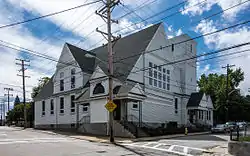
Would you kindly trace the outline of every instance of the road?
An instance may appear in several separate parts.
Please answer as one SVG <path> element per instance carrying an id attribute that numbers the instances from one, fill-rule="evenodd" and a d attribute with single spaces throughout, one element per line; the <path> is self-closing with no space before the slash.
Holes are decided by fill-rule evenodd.
<path id="1" fill-rule="evenodd" d="M 0 156 L 59 156 L 106 156 L 110 155 L 115 156 L 128 156 L 126 155 L 133 156 L 137 154 L 121 147 L 109 144 L 91 142 L 83 140 L 75 139 L 66 136 L 60 135 L 53 135 L 42 133 L 38 131 L 24 130 L 14 128 L 6 127 L 0 127 Z"/>
<path id="2" fill-rule="evenodd" d="M 162 139 L 155 141 L 134 142 L 130 143 L 121 143 L 122 147 L 117 146 L 105 143 L 92 142 L 85 140 L 75 139 L 68 136 L 57 134 L 57 135 L 45 133 L 40 132 L 42 131 L 30 130 L 24 130 L 13 128 L 0 126 L 0 156 L 68 156 L 104 156 L 108 155 L 117 156 L 133 156 L 138 155 L 153 156 L 157 156 L 161 155 L 166 156 L 171 156 L 182 155 L 186 156 L 201 155 L 205 153 L 209 156 L 208 149 L 215 147 L 223 147 L 225 150 L 220 153 L 216 153 L 219 155 L 224 155 L 229 139 L 229 135 L 219 134 L 208 134 L 204 135 L 188 136 L 171 139 Z"/>

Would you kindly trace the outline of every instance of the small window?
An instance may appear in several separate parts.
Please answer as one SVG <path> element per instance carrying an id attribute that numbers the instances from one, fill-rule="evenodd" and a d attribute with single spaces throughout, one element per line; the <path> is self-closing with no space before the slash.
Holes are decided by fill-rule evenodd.
<path id="1" fill-rule="evenodd" d="M 192 52 L 192 43 L 190 46 L 190 52 Z"/>
<path id="2" fill-rule="evenodd" d="M 163 74 L 163 81 L 166 82 L 166 76 L 167 75 Z"/>
<path id="3" fill-rule="evenodd" d="M 207 120 L 211 120 L 211 111 L 208 111 L 208 117 L 209 119 Z"/>
<path id="4" fill-rule="evenodd" d="M 167 84 L 167 90 L 170 90 L 170 84 Z"/>
<path id="5" fill-rule="evenodd" d="M 138 109 L 138 104 L 137 103 L 133 103 L 133 107 L 131 108 L 135 109 Z"/>
<path id="6" fill-rule="evenodd" d="M 60 74 L 60 78 L 63 78 L 64 76 L 64 72 L 61 72 Z"/>
<path id="7" fill-rule="evenodd" d="M 158 75 L 158 79 L 161 80 L 162 80 L 162 73 L 159 72 Z"/>
<path id="8" fill-rule="evenodd" d="M 170 76 L 167 76 L 167 82 L 170 83 Z"/>
<path id="9" fill-rule="evenodd" d="M 71 75 L 75 75 L 76 71 L 74 67 L 72 70 L 71 68 Z"/>
<path id="10" fill-rule="evenodd" d="M 154 79 L 154 86 L 157 87 L 157 81 L 158 80 Z"/>
<path id="11" fill-rule="evenodd" d="M 88 106 L 83 106 L 83 112 L 88 112 Z"/>
<path id="12" fill-rule="evenodd" d="M 60 113 L 63 114 L 64 112 L 64 98 L 62 96 L 60 99 Z"/>
<path id="13" fill-rule="evenodd" d="M 162 82 L 160 81 L 158 81 L 158 87 L 161 88 L 162 88 Z"/>
<path id="14" fill-rule="evenodd" d="M 175 112 L 177 115 L 178 111 L 178 98 L 175 98 Z"/>
<path id="15" fill-rule="evenodd" d="M 152 80 L 153 82 L 152 78 L 149 78 L 149 85 L 152 85 Z"/>
<path id="16" fill-rule="evenodd" d="M 75 102 L 74 104 L 75 96 L 73 94 L 71 97 L 71 113 L 74 113 L 75 111 Z"/>
<path id="17" fill-rule="evenodd" d="M 170 74 L 170 70 L 167 70 L 167 74 Z"/>
<path id="18" fill-rule="evenodd" d="M 171 47 L 173 48 L 171 48 L 173 53 L 174 49 L 174 45 L 173 43 Z"/>
<path id="19" fill-rule="evenodd" d="M 153 67 L 153 63 L 151 62 L 149 62 L 149 67 Z"/>
<path id="20" fill-rule="evenodd" d="M 72 76 L 71 79 L 71 89 L 75 88 L 75 76 Z"/>
<path id="21" fill-rule="evenodd" d="M 166 73 L 166 69 L 164 67 L 163 69 L 163 73 Z"/>
<path id="22" fill-rule="evenodd" d="M 60 91 L 64 91 L 64 80 L 62 80 L 64 79 L 60 80 Z"/>
<path id="23" fill-rule="evenodd" d="M 157 71 L 154 71 L 154 78 L 157 78 Z"/>
<path id="24" fill-rule="evenodd" d="M 151 69 L 149 69 L 149 76 L 152 77 L 153 75 L 153 70 Z"/>
<path id="25" fill-rule="evenodd" d="M 50 114 L 52 114 L 53 116 L 54 112 L 54 100 L 52 98 L 50 101 Z"/>
<path id="26" fill-rule="evenodd" d="M 45 113 L 45 101 L 42 101 L 42 114 L 44 117 Z"/>
<path id="27" fill-rule="evenodd" d="M 160 66 L 158 66 L 158 70 L 161 71 L 162 69 L 162 67 Z"/>
<path id="28" fill-rule="evenodd" d="M 163 89 L 166 89 L 166 84 L 167 83 L 163 82 Z"/>
<path id="29" fill-rule="evenodd" d="M 101 83 L 98 83 L 95 87 L 93 93 L 94 94 L 98 94 L 105 93 L 105 90 Z"/>

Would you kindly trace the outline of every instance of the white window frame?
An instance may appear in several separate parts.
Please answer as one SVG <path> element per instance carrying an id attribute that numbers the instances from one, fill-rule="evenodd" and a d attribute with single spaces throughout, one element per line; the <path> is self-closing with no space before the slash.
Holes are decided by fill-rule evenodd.
<path id="1" fill-rule="evenodd" d="M 74 96 L 74 101 L 76 96 L 74 95 L 76 94 L 71 94 L 70 97 L 70 110 L 71 114 L 75 114 L 76 112 L 76 104 L 74 102 L 74 107 L 72 107 L 72 96 Z M 71 111 L 74 110 L 73 112 Z"/>
<path id="2" fill-rule="evenodd" d="M 54 115 L 55 111 L 55 102 L 53 98 L 51 99 L 50 100 L 50 115 Z M 52 103 L 51 103 L 53 100 L 53 109 L 51 109 Z"/>
<path id="3" fill-rule="evenodd" d="M 59 113 L 60 115 L 64 115 L 65 113 L 65 97 L 61 96 L 60 98 L 59 96 Z M 61 108 L 61 98 L 63 98 L 63 108 Z M 64 113 L 61 112 L 62 110 L 63 112 Z"/>
<path id="4" fill-rule="evenodd" d="M 42 103 L 42 116 L 45 116 L 46 115 L 45 111 L 46 113 L 46 100 L 43 100 Z M 44 108 L 44 109 L 43 110 L 43 108 Z"/>
<path id="5" fill-rule="evenodd" d="M 148 84 L 151 86 L 156 88 L 170 91 L 170 83 L 171 73 L 170 69 L 159 67 L 161 66 L 158 66 L 152 62 L 148 62 L 149 71 L 148 78 Z M 151 66 L 151 63 L 153 67 L 149 67 Z"/>
<path id="6" fill-rule="evenodd" d="M 132 109 L 135 110 L 139 110 L 139 104 L 137 102 L 133 102 L 135 103 L 132 103 Z M 135 105 L 136 107 L 137 108 L 134 107 Z"/>

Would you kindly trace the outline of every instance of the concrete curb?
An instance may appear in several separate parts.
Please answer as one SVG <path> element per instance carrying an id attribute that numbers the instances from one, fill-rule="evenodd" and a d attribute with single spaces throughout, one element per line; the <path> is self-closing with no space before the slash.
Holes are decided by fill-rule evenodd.
<path id="1" fill-rule="evenodd" d="M 200 132 L 198 133 L 190 133 L 187 135 L 183 134 L 169 135 L 161 136 L 151 137 L 139 138 L 135 139 L 131 139 L 132 142 L 149 141 L 154 141 L 162 139 L 168 139 L 177 138 L 189 136 L 203 135 L 207 134 L 211 134 L 211 132 Z"/>

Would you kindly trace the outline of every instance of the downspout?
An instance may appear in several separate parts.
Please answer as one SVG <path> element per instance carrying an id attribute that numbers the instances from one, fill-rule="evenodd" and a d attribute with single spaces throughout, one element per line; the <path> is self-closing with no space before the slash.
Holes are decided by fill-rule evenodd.
<path id="1" fill-rule="evenodd" d="M 58 129 L 58 113 L 57 106 L 58 108 L 57 103 L 57 98 L 55 98 L 55 102 L 56 110 L 56 129 Z"/>

